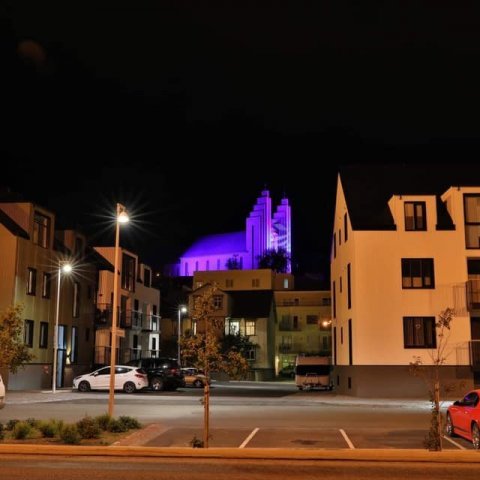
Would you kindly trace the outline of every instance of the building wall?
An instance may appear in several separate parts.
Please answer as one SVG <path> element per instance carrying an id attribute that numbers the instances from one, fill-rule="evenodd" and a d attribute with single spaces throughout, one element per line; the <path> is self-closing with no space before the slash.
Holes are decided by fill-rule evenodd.
<path id="1" fill-rule="evenodd" d="M 332 281 L 332 311 L 333 307 L 333 289 L 335 284 L 336 314 L 333 323 L 336 334 L 336 371 L 343 378 L 347 371 L 351 385 L 349 389 L 348 379 L 340 378 L 339 391 L 366 396 L 367 392 L 382 392 L 381 384 L 389 385 L 389 389 L 383 387 L 383 394 L 401 392 L 402 388 L 396 388 L 393 379 L 402 379 L 403 385 L 409 388 L 411 383 L 402 371 L 418 356 L 425 365 L 432 364 L 428 348 L 404 348 L 403 316 L 430 316 L 438 318 L 439 313 L 448 307 L 455 308 L 456 312 L 450 333 L 448 354 L 444 364 L 452 366 L 449 376 L 461 380 L 472 381 L 469 371 L 468 344 L 470 337 L 470 317 L 466 310 L 464 285 L 468 278 L 465 259 L 478 256 L 479 251 L 466 251 L 463 223 L 463 199 L 461 195 L 466 191 L 448 191 L 451 198 L 450 208 L 454 214 L 455 230 L 437 230 L 436 200 L 434 196 L 392 196 L 388 204 L 398 229 L 391 231 L 352 231 L 349 222 L 348 241 L 344 239 L 344 215 L 347 211 L 341 183 L 338 182 L 334 228 L 336 243 L 336 256 L 332 247 L 331 277 Z M 401 258 L 433 258 L 435 289 L 402 289 Z M 426 201 L 427 231 L 405 231 L 404 218 L 404 201 Z M 351 308 L 348 307 L 347 267 L 349 263 L 351 271 Z M 351 324 L 352 337 L 350 355 L 349 320 Z M 342 292 L 340 292 L 340 276 L 342 280 Z M 392 366 L 392 373 L 388 373 L 388 366 Z M 339 235 L 343 241 L 339 245 Z"/>
<path id="2" fill-rule="evenodd" d="M 0 255 L 0 312 L 14 303 L 15 291 L 15 276 L 17 257 L 17 238 L 8 231 L 4 226 L 0 224 L 0 251 L 2 252 Z"/>

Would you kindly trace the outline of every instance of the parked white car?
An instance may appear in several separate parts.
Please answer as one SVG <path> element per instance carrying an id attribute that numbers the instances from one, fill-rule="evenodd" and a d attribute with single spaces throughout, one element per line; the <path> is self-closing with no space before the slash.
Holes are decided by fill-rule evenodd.
<path id="1" fill-rule="evenodd" d="M 122 390 L 127 393 L 132 393 L 138 390 L 148 387 L 148 380 L 147 373 L 142 369 L 130 366 L 117 365 L 115 368 L 115 390 Z M 77 389 L 81 392 L 86 392 L 92 390 L 109 390 L 110 384 L 110 367 L 107 366 L 90 373 L 75 377 L 73 381 L 73 388 Z"/>
<path id="2" fill-rule="evenodd" d="M 0 376 L 0 409 L 2 409 L 4 407 L 5 403 L 5 386 L 2 379 L 1 374 Z"/>

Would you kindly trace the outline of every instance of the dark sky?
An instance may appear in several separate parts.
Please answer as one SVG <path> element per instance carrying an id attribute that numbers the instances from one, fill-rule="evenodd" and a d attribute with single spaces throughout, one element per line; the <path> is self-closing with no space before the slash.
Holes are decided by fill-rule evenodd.
<path id="1" fill-rule="evenodd" d="M 292 202 L 295 254 L 304 270 L 328 255 L 336 170 L 341 163 L 410 162 L 476 161 L 480 140 L 480 75 L 480 11 L 472 2 L 361 1 L 221 2 L 176 1 L 94 2 L 33 2 L 6 0 L 0 9 L 1 71 L 0 97 L 2 174 L 0 182 L 56 210 L 65 226 L 82 225 L 88 232 L 99 232 L 100 215 L 120 200 L 140 214 L 135 240 L 143 257 L 153 264 L 173 258 L 198 235 L 240 229 L 259 191 L 267 184 L 277 201 L 284 190 Z M 97 235 L 98 241 L 108 241 L 107 234 Z"/>

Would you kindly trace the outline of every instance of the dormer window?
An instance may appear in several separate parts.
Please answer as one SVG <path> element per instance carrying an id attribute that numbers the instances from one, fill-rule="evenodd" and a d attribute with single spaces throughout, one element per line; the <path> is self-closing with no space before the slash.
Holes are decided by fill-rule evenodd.
<path id="1" fill-rule="evenodd" d="M 49 248 L 50 223 L 50 218 L 42 214 L 35 210 L 34 214 L 33 237 L 33 243 L 34 243 L 44 248 Z"/>
<path id="2" fill-rule="evenodd" d="M 426 206 L 425 202 L 404 202 L 405 220 L 405 231 L 426 231 Z"/>

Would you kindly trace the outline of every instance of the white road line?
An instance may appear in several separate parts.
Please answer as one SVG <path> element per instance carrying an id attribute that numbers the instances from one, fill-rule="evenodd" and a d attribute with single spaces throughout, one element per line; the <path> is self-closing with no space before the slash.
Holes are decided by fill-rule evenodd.
<path id="1" fill-rule="evenodd" d="M 343 429 L 339 429 L 339 430 L 346 442 L 350 449 L 355 449 L 354 445 L 353 444 Z"/>
<path id="2" fill-rule="evenodd" d="M 239 447 L 240 448 L 244 448 L 255 435 L 258 432 L 259 428 L 255 428 L 250 434 Z"/>
<path id="3" fill-rule="evenodd" d="M 462 450 L 466 450 L 466 448 L 454 441 L 448 437 L 447 436 L 443 436 L 443 438 L 450 442 L 457 447 Z"/>

